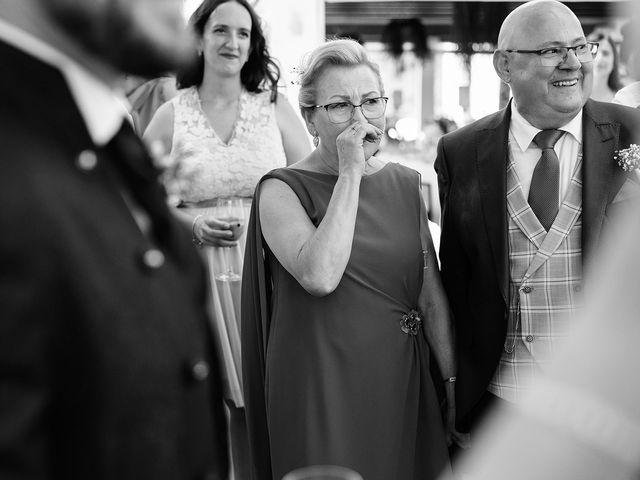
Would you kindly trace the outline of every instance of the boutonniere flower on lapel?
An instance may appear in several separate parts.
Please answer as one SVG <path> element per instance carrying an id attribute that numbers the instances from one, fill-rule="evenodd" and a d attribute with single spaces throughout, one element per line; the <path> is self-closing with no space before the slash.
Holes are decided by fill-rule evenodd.
<path id="1" fill-rule="evenodd" d="M 165 189 L 167 196 L 167 202 L 173 206 L 177 206 L 180 202 L 182 195 L 181 195 L 191 179 L 185 169 L 182 161 L 172 159 L 170 153 L 166 151 L 161 142 L 157 141 L 149 145 L 149 152 L 152 158 L 154 165 L 159 169 L 160 174 L 158 179 Z M 178 148 L 182 148 L 179 144 Z"/>
<path id="2" fill-rule="evenodd" d="M 640 145 L 635 144 L 631 144 L 627 149 L 616 150 L 614 158 L 617 162 L 618 166 L 622 168 L 625 171 L 629 171 L 638 170 L 640 167 Z"/>

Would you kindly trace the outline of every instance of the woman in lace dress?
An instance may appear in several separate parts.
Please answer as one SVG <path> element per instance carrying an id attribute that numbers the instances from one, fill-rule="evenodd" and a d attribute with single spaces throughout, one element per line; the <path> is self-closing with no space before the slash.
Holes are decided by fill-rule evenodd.
<path id="1" fill-rule="evenodd" d="M 276 90 L 280 71 L 268 53 L 258 17 L 246 0 L 205 0 L 190 18 L 190 25 L 197 37 L 198 61 L 192 69 L 178 73 L 179 95 L 159 108 L 145 133 L 145 137 L 157 151 L 160 145 L 168 154 L 171 177 L 166 179 L 171 199 L 175 198 L 177 210 L 191 225 L 194 242 L 201 247 L 210 271 L 213 329 L 225 366 L 226 396 L 230 414 L 231 449 L 236 480 L 246 479 L 247 452 L 242 387 L 239 325 L 240 321 L 240 282 L 216 281 L 216 275 L 229 269 L 241 273 L 245 236 L 214 215 L 213 208 L 220 197 L 243 197 L 247 219 L 251 198 L 258 180 L 271 169 L 293 163 L 309 153 L 310 147 L 304 128 L 288 102 Z"/>

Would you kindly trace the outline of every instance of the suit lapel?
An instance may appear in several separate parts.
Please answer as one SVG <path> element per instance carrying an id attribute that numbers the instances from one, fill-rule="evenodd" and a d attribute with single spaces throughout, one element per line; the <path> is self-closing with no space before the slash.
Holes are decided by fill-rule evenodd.
<path id="1" fill-rule="evenodd" d="M 604 219 L 606 207 L 610 200 L 611 192 L 617 191 L 619 187 L 615 180 L 616 167 L 613 158 L 618 147 L 620 125 L 610 119 L 597 103 L 588 101 L 584 108 L 583 115 L 583 235 L 582 242 L 583 258 L 590 258 L 591 252 L 598 243 Z"/>
<path id="2" fill-rule="evenodd" d="M 507 204 L 508 212 L 511 218 L 518 227 L 524 234 L 535 246 L 539 250 L 547 234 L 544 228 L 529 205 L 527 200 L 524 195 L 520 182 L 517 176 L 513 162 L 511 160 L 507 169 Z"/>
<path id="3" fill-rule="evenodd" d="M 0 91 L 7 93 L 3 98 L 3 105 L 24 116 L 17 119 L 48 135 L 52 141 L 68 150 L 68 160 L 75 163 L 79 153 L 85 149 L 106 154 L 110 159 L 98 163 L 96 170 L 101 175 L 108 175 L 116 188 L 121 189 L 121 183 L 127 185 L 126 189 L 151 218 L 157 242 L 178 254 L 183 255 L 178 250 L 179 243 L 183 241 L 170 220 L 164 193 L 157 180 L 158 173 L 141 142 L 129 127 L 123 129 L 125 142 L 118 142 L 119 152 L 113 139 L 105 148 L 99 148 L 94 144 L 66 82 L 59 70 L 39 60 L 0 40 L 0 57 L 4 63 L 12 66 L 0 79 Z M 10 95 L 17 87 L 33 93 L 30 95 Z M 131 210 L 123 199 L 123 206 Z"/>
<path id="4" fill-rule="evenodd" d="M 479 184 L 484 223 L 491 247 L 495 267 L 501 291 L 505 304 L 509 304 L 508 297 L 509 274 L 508 259 L 507 205 L 506 198 L 506 174 L 508 158 L 508 132 L 511 113 L 510 106 L 497 114 L 493 123 L 476 133 L 477 152 L 476 157 L 477 176 Z"/>

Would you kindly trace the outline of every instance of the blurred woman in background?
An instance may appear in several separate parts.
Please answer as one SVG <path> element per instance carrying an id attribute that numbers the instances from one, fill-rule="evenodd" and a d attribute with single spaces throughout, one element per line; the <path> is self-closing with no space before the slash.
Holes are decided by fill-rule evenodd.
<path id="1" fill-rule="evenodd" d="M 618 56 L 617 48 L 610 35 L 603 32 L 598 32 L 588 36 L 588 41 L 599 43 L 598 51 L 594 61 L 593 80 L 593 88 L 591 98 L 598 101 L 610 102 L 613 98 L 618 90 L 622 88 L 623 86 L 620 76 Z"/>

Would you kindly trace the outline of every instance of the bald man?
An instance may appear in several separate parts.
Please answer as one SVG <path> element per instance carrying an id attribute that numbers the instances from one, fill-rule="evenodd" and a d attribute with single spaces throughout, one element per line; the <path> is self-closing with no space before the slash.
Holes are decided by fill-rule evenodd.
<path id="1" fill-rule="evenodd" d="M 497 75 L 511 87 L 512 98 L 506 108 L 443 137 L 439 143 L 436 164 L 442 213 L 442 232 L 440 254 L 443 281 L 455 318 L 459 364 L 456 387 L 458 428 L 472 433 L 489 406 L 518 401 L 550 360 L 559 344 L 572 332 L 574 312 L 580 307 L 583 290 L 583 271 L 604 236 L 606 224 L 619 202 L 639 191 L 634 172 L 623 172 L 614 159 L 617 150 L 639 142 L 640 112 L 631 108 L 591 101 L 593 60 L 598 46 L 587 42 L 578 18 L 564 4 L 551 0 L 536 0 L 519 6 L 503 21 L 493 61 Z"/>

